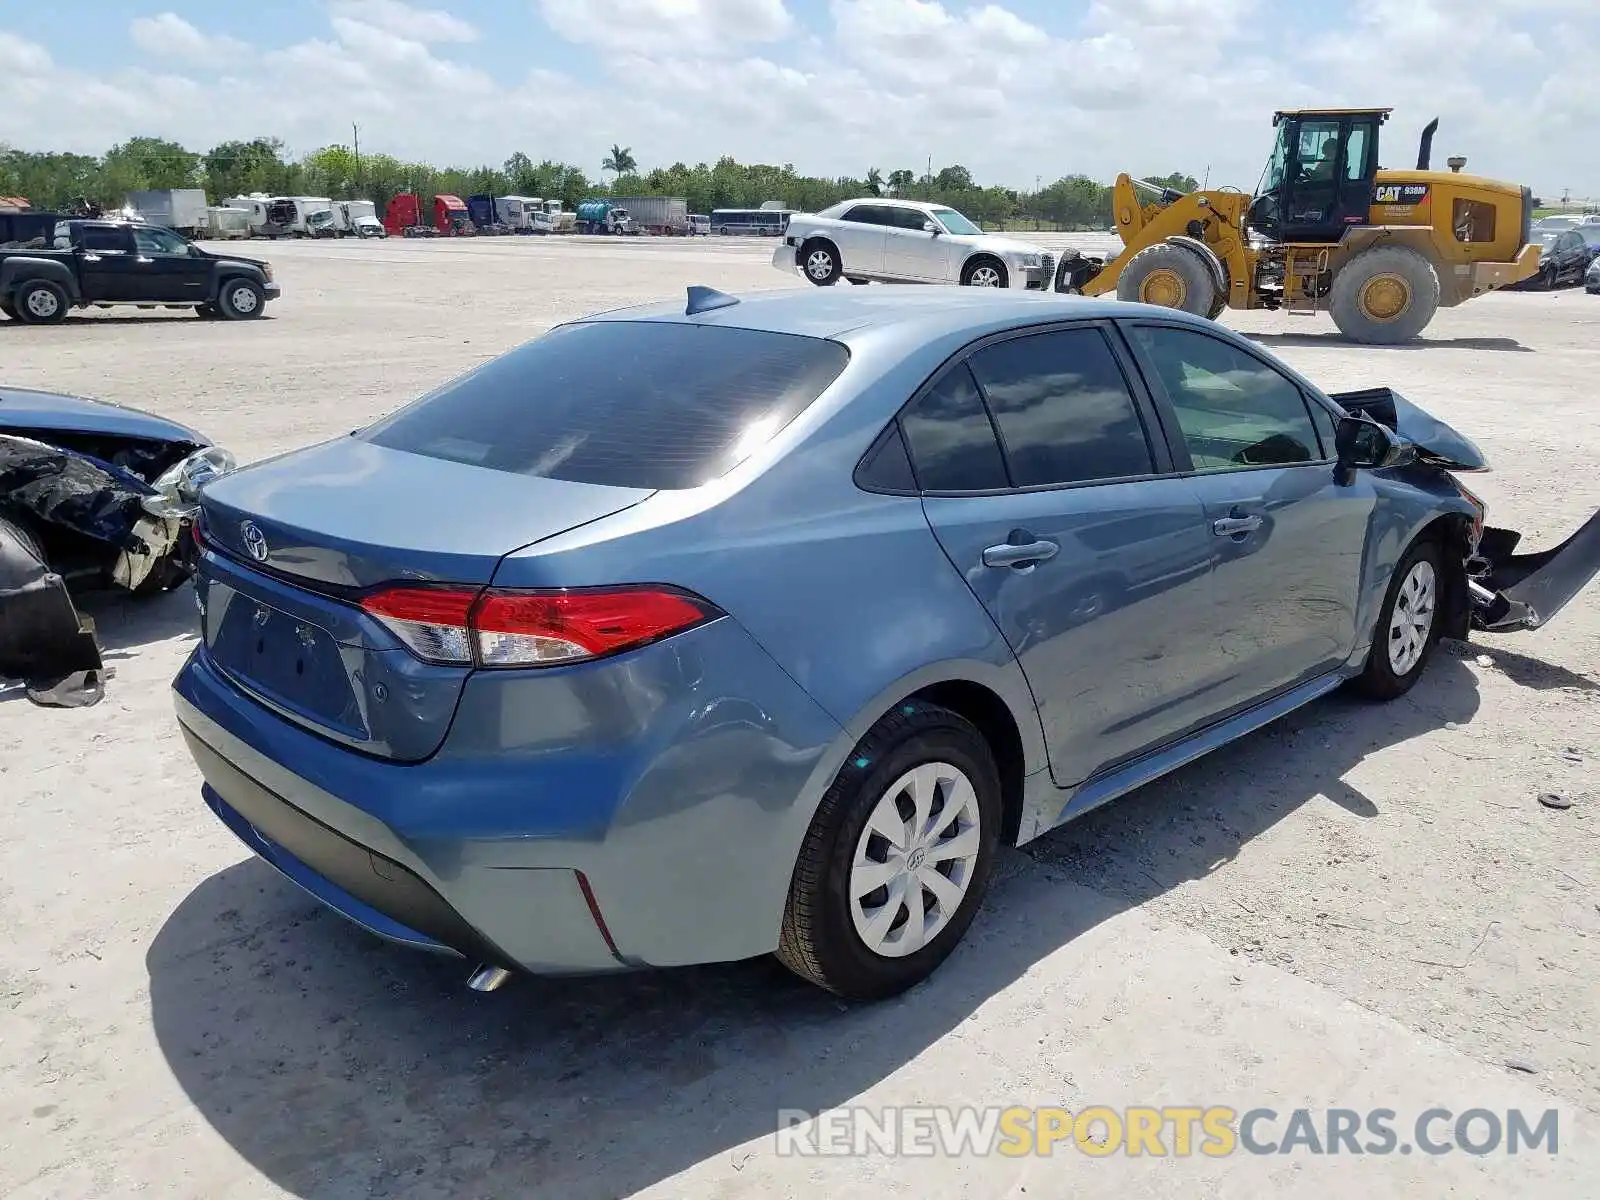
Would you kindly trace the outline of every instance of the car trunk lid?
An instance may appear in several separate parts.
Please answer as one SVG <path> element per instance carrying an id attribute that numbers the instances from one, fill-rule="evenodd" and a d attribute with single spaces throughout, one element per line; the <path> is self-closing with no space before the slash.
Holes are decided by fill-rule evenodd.
<path id="1" fill-rule="evenodd" d="M 359 750 L 408 762 L 427 758 L 443 740 L 469 667 L 425 663 L 409 652 L 388 628 L 357 605 L 361 596 L 393 582 L 487 585 L 504 554 L 630 507 L 651 494 L 649 490 L 569 482 L 483 469 L 346 438 L 220 478 L 204 488 L 202 523 L 206 545 L 196 578 L 205 645 L 212 661 L 239 686 L 282 716 Z"/>

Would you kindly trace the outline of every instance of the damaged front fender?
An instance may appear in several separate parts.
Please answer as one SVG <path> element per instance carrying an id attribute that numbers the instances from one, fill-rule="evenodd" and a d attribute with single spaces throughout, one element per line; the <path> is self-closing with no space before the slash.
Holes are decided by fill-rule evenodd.
<path id="1" fill-rule="evenodd" d="M 1550 550 L 1529 554 L 1512 554 L 1522 536 L 1514 531 L 1486 527 L 1479 544 L 1478 566 L 1470 582 L 1473 598 L 1473 627 L 1484 632 L 1511 632 L 1543 627 L 1600 572 L 1600 510 L 1570 537 Z"/>

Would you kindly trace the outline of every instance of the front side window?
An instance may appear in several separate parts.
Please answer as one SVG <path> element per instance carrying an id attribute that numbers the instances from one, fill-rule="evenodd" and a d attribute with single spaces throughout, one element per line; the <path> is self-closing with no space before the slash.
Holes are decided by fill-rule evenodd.
<path id="1" fill-rule="evenodd" d="M 944 492 L 992 491 L 1008 485 L 1004 462 L 983 399 L 966 364 L 954 367 L 901 416 L 901 423 L 920 487 L 925 491 Z"/>
<path id="2" fill-rule="evenodd" d="M 1123 372 L 1099 328 L 1083 328 L 1033 334 L 996 343 L 975 353 L 970 364 L 1000 431 L 1014 484 L 1021 487 L 1084 483 L 1154 474 L 1155 467 L 1149 443 Z"/>
<path id="3" fill-rule="evenodd" d="M 887 209 L 893 227 L 900 229 L 920 232 L 930 219 L 928 215 L 921 210 L 897 207 Z"/>
<path id="4" fill-rule="evenodd" d="M 134 233 L 135 245 L 141 254 L 182 255 L 187 257 L 190 244 L 178 235 L 168 230 L 156 228 L 135 228 Z"/>
<path id="5" fill-rule="evenodd" d="M 1323 457 L 1315 427 L 1300 388 L 1289 378 L 1257 358 L 1209 334 L 1171 327 L 1136 325 L 1129 330 L 1149 358 L 1172 405 L 1197 472 L 1216 472 L 1263 466 L 1283 466 L 1316 462 Z"/>
<path id="6" fill-rule="evenodd" d="M 949 233 L 957 235 L 977 235 L 982 233 L 981 229 L 957 211 L 949 208 L 935 208 L 932 213 Z"/>

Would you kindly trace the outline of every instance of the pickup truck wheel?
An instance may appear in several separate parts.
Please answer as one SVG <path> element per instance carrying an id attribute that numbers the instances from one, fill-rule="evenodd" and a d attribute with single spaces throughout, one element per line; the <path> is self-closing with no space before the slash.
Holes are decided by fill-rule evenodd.
<path id="1" fill-rule="evenodd" d="M 66 316 L 70 306 L 65 290 L 51 280 L 37 279 L 24 282 L 15 290 L 13 302 L 17 319 L 24 323 L 35 324 L 60 323 Z"/>
<path id="2" fill-rule="evenodd" d="M 253 319 L 261 316 L 265 306 L 265 294 L 259 284 L 247 278 L 235 277 L 224 281 L 219 292 L 218 307 L 224 317 L 231 320 Z"/>
<path id="3" fill-rule="evenodd" d="M 1003 288 L 1008 287 L 1008 277 L 1005 265 L 993 257 L 978 257 L 968 262 L 962 272 L 960 281 L 963 286 Z"/>
<path id="4" fill-rule="evenodd" d="M 13 303 L 9 300 L 0 300 L 0 313 L 12 320 L 18 320 L 18 315 Z"/>
<path id="5" fill-rule="evenodd" d="M 808 241 L 801 246 L 797 259 L 808 279 L 818 286 L 832 285 L 840 278 L 842 271 L 839 251 L 833 243 L 821 238 Z"/>

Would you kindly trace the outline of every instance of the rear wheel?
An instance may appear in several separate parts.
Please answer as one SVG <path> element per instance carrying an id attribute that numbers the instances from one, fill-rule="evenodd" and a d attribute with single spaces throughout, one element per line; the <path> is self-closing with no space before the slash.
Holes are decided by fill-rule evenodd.
<path id="1" fill-rule="evenodd" d="M 1381 246 L 1358 253 L 1336 273 L 1330 292 L 1329 309 L 1340 331 L 1357 343 L 1382 345 L 1395 344 L 1416 338 L 1431 321 L 1440 303 L 1440 283 L 1433 264 L 1419 252 L 1403 246 Z"/>
<path id="2" fill-rule="evenodd" d="M 45 324 L 58 323 L 66 318 L 69 306 L 67 294 L 61 286 L 50 280 L 37 279 L 24 282 L 15 290 L 13 302 L 17 319 L 28 324 Z"/>
<path id="3" fill-rule="evenodd" d="M 1438 607 L 1443 594 L 1442 555 L 1439 542 L 1425 538 L 1410 546 L 1396 567 L 1380 613 L 1364 671 L 1352 682 L 1359 691 L 1374 699 L 1391 700 L 1406 694 L 1422 675 L 1438 641 Z"/>
<path id="4" fill-rule="evenodd" d="M 939 706 L 909 701 L 881 720 L 855 748 L 815 813 L 794 871 L 777 956 L 791 971 L 848 999 L 875 1000 L 899 993 L 930 975 L 960 941 L 981 903 L 997 850 L 1002 808 L 998 770 L 987 742 L 971 722 Z"/>
<path id="5" fill-rule="evenodd" d="M 1162 243 L 1144 248 L 1133 256 L 1117 280 L 1117 295 L 1119 300 L 1144 303 L 1181 310 L 1200 316 L 1211 316 L 1218 299 L 1216 283 L 1205 262 L 1194 251 L 1169 243 Z"/>
<path id="6" fill-rule="evenodd" d="M 824 239 L 814 239 L 804 243 L 801 247 L 798 258 L 805 275 L 814 285 L 825 286 L 834 284 L 842 275 L 842 266 L 838 249 L 834 244 Z"/>
<path id="7" fill-rule="evenodd" d="M 0 313 L 12 320 L 18 320 L 18 315 L 14 305 L 11 300 L 0 300 Z"/>

